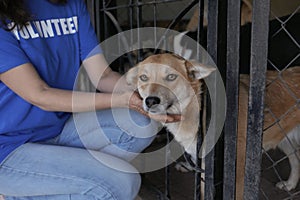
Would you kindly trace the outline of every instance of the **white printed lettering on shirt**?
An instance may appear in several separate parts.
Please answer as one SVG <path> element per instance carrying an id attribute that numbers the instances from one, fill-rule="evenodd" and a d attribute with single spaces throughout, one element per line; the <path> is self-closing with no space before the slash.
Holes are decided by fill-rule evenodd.
<path id="1" fill-rule="evenodd" d="M 19 41 L 20 39 L 19 34 L 16 27 L 10 31 L 15 35 L 15 36 Z M 9 24 L 8 25 L 9 30 L 10 29 L 16 24 L 13 22 Z"/>
<path id="2" fill-rule="evenodd" d="M 42 29 L 42 28 L 39 21 L 34 21 L 33 24 L 34 24 L 37 31 L 40 37 L 41 36 L 42 37 L 43 36 Z"/>
<path id="3" fill-rule="evenodd" d="M 19 32 L 21 37 L 25 39 L 29 39 L 30 37 L 30 36 L 26 28 L 27 27 L 23 27 Z"/>
<path id="4" fill-rule="evenodd" d="M 59 20 L 57 19 L 52 19 L 51 21 L 54 25 L 56 32 L 56 34 L 60 36 L 61 34 L 61 32 L 59 26 Z"/>
<path id="5" fill-rule="evenodd" d="M 43 38 L 54 37 L 54 32 L 53 32 L 51 20 L 47 20 L 45 21 L 41 21 L 41 26 L 43 31 L 43 35 L 45 37 Z"/>
<path id="6" fill-rule="evenodd" d="M 70 32 L 66 29 L 68 28 L 66 23 L 66 19 L 60 19 L 61 27 L 64 35 L 70 34 L 68 33 Z"/>
<path id="7" fill-rule="evenodd" d="M 74 34 L 78 32 L 78 17 L 76 16 L 72 16 L 74 17 L 64 18 L 52 19 L 44 20 L 29 22 L 28 25 L 22 27 L 22 29 L 18 26 L 17 26 L 11 31 L 15 36 L 19 41 L 21 39 L 19 38 L 28 39 L 32 39 L 40 37 L 41 38 L 51 38 L 57 36 L 65 35 Z M 10 23 L 8 27 L 13 27 L 14 23 Z"/>
<path id="8" fill-rule="evenodd" d="M 75 25 L 75 30 L 78 31 L 78 20 L 77 16 L 72 17 L 73 19 L 74 27 Z"/>
<path id="9" fill-rule="evenodd" d="M 31 24 L 27 25 L 26 28 L 27 28 L 29 33 L 31 37 L 31 38 L 35 38 L 39 37 L 39 34 L 35 32 Z"/>
<path id="10" fill-rule="evenodd" d="M 72 20 L 74 20 L 72 18 L 68 18 L 67 20 L 67 24 L 69 31 L 70 34 L 72 34 L 76 33 L 76 30 L 74 28 L 75 26 Z"/>

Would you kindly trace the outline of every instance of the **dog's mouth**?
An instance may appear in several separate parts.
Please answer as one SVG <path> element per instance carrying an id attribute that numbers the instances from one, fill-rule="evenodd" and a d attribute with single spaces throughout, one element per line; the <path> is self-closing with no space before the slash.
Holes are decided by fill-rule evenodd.
<path id="1" fill-rule="evenodd" d="M 165 106 L 161 104 L 159 105 L 155 105 L 149 108 L 150 107 L 144 106 L 144 110 L 152 114 L 171 114 L 171 113 L 167 111 L 174 105 L 172 104 L 168 104 L 170 105 Z"/>
<path id="2" fill-rule="evenodd" d="M 178 109 L 173 109 L 174 107 L 174 101 L 166 102 L 162 102 L 160 98 L 158 97 L 152 96 L 148 96 L 150 97 L 145 98 L 143 102 L 144 102 L 143 106 L 145 111 L 150 113 L 153 114 L 172 114 L 179 113 Z M 176 110 L 176 112 L 173 111 Z"/>

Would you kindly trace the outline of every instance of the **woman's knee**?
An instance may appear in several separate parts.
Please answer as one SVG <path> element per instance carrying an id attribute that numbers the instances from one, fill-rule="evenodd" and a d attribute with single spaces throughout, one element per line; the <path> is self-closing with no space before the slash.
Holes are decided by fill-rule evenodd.
<path id="1" fill-rule="evenodd" d="M 107 198 L 117 200 L 134 200 L 138 193 L 141 185 L 141 178 L 139 174 L 137 173 L 120 173 L 122 174 L 118 174 L 112 175 L 112 181 L 111 181 L 105 186 L 106 190 L 106 195 L 103 191 L 103 185 L 100 185 L 93 190 L 92 189 L 89 193 L 95 196 L 96 199 L 100 199 Z"/>
<path id="2" fill-rule="evenodd" d="M 127 176 L 125 181 L 124 182 L 121 186 L 123 189 L 119 190 L 124 194 L 121 194 L 125 196 L 119 199 L 134 199 L 137 195 L 139 191 L 141 184 L 141 176 L 139 174 L 135 173 L 125 175 Z"/>
<path id="3" fill-rule="evenodd" d="M 115 131 L 121 133 L 124 140 L 129 141 L 133 137 L 139 139 L 145 139 L 141 142 L 145 142 L 148 138 L 151 142 L 153 138 L 161 129 L 161 124 L 145 116 L 138 112 L 133 110 L 123 109 L 114 109 L 102 111 L 97 113 L 101 126 L 105 127 L 109 132 L 108 138 L 111 134 L 111 129 L 115 128 Z M 106 120 L 101 121 L 101 117 L 104 119 L 104 115 Z M 124 132 L 129 135 L 125 137 Z"/>
<path id="4" fill-rule="evenodd" d="M 160 130 L 162 126 L 161 125 L 160 123 L 147 117 L 136 111 L 130 110 L 130 117 L 128 121 L 129 122 L 123 122 L 121 127 L 123 127 L 128 130 L 129 134 L 131 134 L 130 133 L 136 137 L 141 138 L 151 138 L 157 134 Z"/>

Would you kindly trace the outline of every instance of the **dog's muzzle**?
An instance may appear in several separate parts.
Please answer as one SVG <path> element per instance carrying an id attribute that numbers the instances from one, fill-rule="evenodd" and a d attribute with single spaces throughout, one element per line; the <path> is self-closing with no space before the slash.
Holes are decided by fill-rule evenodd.
<path id="1" fill-rule="evenodd" d="M 168 109 L 172 107 L 173 103 L 169 102 L 162 102 L 161 98 L 160 98 L 156 96 L 149 96 L 144 99 L 144 107 L 145 111 L 158 114 L 168 113 Z"/>
<path id="2" fill-rule="evenodd" d="M 145 103 L 147 107 L 147 108 L 151 109 L 150 108 L 154 107 L 159 104 L 161 103 L 159 102 L 161 102 L 159 97 L 154 96 L 150 96 L 145 99 Z"/>

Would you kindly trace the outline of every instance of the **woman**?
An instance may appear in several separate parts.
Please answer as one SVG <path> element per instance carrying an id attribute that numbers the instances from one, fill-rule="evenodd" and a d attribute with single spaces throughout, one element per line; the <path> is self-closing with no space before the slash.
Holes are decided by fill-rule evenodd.
<path id="1" fill-rule="evenodd" d="M 148 126 L 150 120 L 142 110 L 142 101 L 136 93 L 132 94 L 124 87 L 117 87 L 117 83 L 123 81 L 120 75 L 109 68 L 102 54 L 100 48 L 96 48 L 97 41 L 83 0 L 0 0 L 0 140 L 0 192 L 6 200 L 15 199 L 49 200 L 76 199 L 80 200 L 97 199 L 112 199 L 125 200 L 134 199 L 138 192 L 140 185 L 140 176 L 136 173 L 128 173 L 135 170 L 129 163 L 136 153 L 140 152 L 150 144 L 153 139 L 157 126 Z M 101 93 L 93 93 L 73 91 L 77 71 L 82 63 L 92 82 Z M 181 116 L 152 116 L 156 120 L 169 122 L 178 121 Z M 131 120 L 135 123 L 128 123 L 126 107 L 130 109 Z M 121 126 L 113 119 L 117 116 L 125 121 Z M 109 161 L 110 165 L 106 164 L 103 160 Z M 115 169 L 111 166 L 123 166 Z M 119 93 L 113 94 L 113 89 Z M 96 122 L 92 119 L 96 117 Z M 122 86 L 127 84 L 118 84 Z"/>

